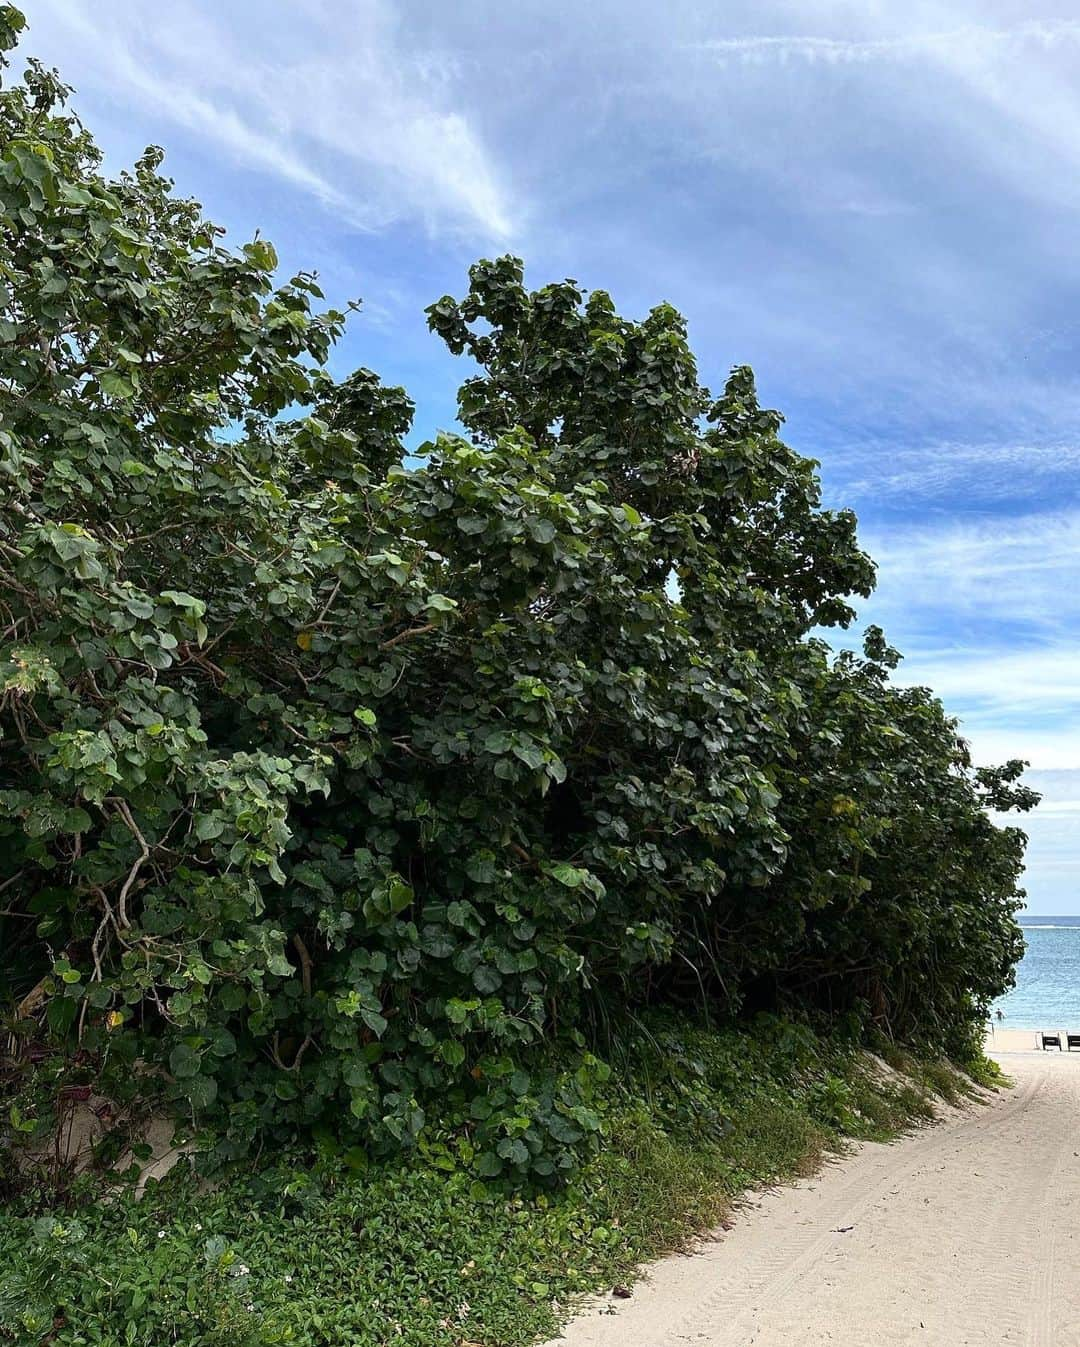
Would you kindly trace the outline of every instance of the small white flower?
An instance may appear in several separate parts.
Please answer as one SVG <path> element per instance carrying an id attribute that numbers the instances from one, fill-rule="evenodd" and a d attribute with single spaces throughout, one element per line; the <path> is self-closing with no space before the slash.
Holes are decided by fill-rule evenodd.
<path id="1" fill-rule="evenodd" d="M 291 1283 L 293 1279 L 292 1274 L 285 1274 L 284 1279 L 285 1283 Z"/>
<path id="2" fill-rule="evenodd" d="M 195 1227 L 193 1228 L 197 1231 L 201 1231 L 203 1227 L 201 1223 L 196 1223 Z"/>
<path id="3" fill-rule="evenodd" d="M 253 1302 L 246 1307 L 249 1312 L 253 1312 L 255 1309 Z"/>
<path id="4" fill-rule="evenodd" d="M 237 1266 L 237 1276 L 245 1276 L 249 1274 L 250 1270 L 248 1266 L 242 1263 Z"/>
<path id="5" fill-rule="evenodd" d="M 160 1239 L 164 1238 L 166 1232 L 163 1230 L 159 1230 L 157 1233 L 157 1237 Z"/>

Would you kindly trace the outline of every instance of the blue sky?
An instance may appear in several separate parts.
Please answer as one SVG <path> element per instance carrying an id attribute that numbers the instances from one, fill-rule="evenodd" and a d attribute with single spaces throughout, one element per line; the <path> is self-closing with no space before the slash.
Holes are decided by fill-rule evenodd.
<path id="1" fill-rule="evenodd" d="M 765 401 L 785 412 L 790 443 L 820 460 L 828 501 L 857 509 L 864 541 L 880 563 L 880 589 L 864 610 L 906 654 L 902 677 L 931 684 L 961 717 L 980 761 L 1023 755 L 1047 801 L 1030 821 L 1029 908 L 1040 913 L 1080 912 L 1080 65 L 1080 20 L 1072 3 L 771 0 L 682 3 L 454 0 L 450 5 L 384 0 L 169 0 L 28 0 L 29 51 L 60 67 L 114 168 L 151 142 L 165 145 L 170 174 L 240 241 L 258 228 L 277 245 L 284 267 L 316 267 L 332 300 L 364 299 L 336 360 L 341 370 L 365 363 L 415 396 L 421 437 L 451 423 L 459 370 L 425 331 L 423 307 L 444 292 L 460 293 L 469 261 L 507 249 L 525 256 L 534 285 L 568 275 L 606 289 L 632 315 L 665 298 L 686 312 L 705 380 L 717 387 L 731 363 L 752 363 Z"/>

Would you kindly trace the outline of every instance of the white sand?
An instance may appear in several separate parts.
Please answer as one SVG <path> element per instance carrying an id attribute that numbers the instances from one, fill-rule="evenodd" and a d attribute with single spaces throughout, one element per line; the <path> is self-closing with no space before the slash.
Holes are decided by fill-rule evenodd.
<path id="1" fill-rule="evenodd" d="M 693 1255 L 669 1257 L 654 1264 L 631 1298 L 593 1305 L 567 1328 L 562 1347 L 882 1347 L 1024 1344 L 1028 1347 L 1080 1347 L 1080 1054 L 1038 1052 L 997 1050 L 1015 1085 L 986 1104 L 948 1113 L 940 1123 L 890 1145 L 866 1144 L 803 1184 L 754 1197 L 736 1214 L 734 1228 Z"/>
<path id="2" fill-rule="evenodd" d="M 1063 1049 L 1066 1049 L 1067 1033 L 1080 1033 L 1080 1029 L 1075 1027 L 1069 1030 L 1048 1028 L 1044 1030 L 1016 1029 L 996 1029 L 988 1033 L 985 1042 L 986 1052 L 994 1056 L 1021 1051 L 1037 1051 L 1042 1050 L 1041 1040 L 1043 1033 L 1058 1035 Z M 1074 1048 L 1073 1052 L 1080 1057 L 1080 1050 Z M 1049 1052 L 1055 1049 L 1044 1049 Z"/>

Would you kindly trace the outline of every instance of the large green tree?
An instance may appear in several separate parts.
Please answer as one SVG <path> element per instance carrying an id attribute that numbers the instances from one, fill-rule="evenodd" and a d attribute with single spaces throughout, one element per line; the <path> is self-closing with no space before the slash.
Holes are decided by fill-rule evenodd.
<path id="1" fill-rule="evenodd" d="M 759 407 L 749 370 L 736 368 L 718 399 L 701 386 L 680 315 L 664 304 L 636 323 L 570 281 L 529 292 L 516 258 L 477 264 L 465 297 L 431 306 L 431 328 L 479 367 L 460 390 L 461 436 L 443 436 L 403 467 L 411 401 L 364 369 L 335 382 L 324 363 L 343 323 L 307 273 L 281 282 L 272 246 L 259 238 L 236 251 L 161 175 L 159 150 L 109 180 L 57 77 L 33 62 L 0 92 L 0 916 L 14 1028 L 39 1079 L 92 1081 L 121 1101 L 156 1094 L 210 1129 L 218 1158 L 240 1155 L 260 1138 L 311 1132 L 377 1151 L 413 1146 L 482 1174 L 548 1177 L 572 1166 L 597 1133 L 589 1094 L 600 1067 L 583 1051 L 604 1021 L 637 1001 L 694 998 L 727 1015 L 749 1005 L 855 1017 L 909 1038 L 947 1033 L 959 1044 L 1011 973 L 1020 835 L 992 827 L 983 805 L 1031 803 L 1004 773 L 974 773 L 934 698 L 892 687 L 878 637 L 864 661 L 831 655 L 814 630 L 847 621 L 874 578 L 849 513 L 822 510 L 814 465 L 781 442 L 779 416 Z M 0 40 L 10 51 L 23 18 L 3 7 Z"/>

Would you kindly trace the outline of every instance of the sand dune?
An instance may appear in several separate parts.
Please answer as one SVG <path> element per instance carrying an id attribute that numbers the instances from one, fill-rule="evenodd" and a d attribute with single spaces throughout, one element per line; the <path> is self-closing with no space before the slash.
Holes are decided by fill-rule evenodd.
<path id="1" fill-rule="evenodd" d="M 986 1105 L 948 1114 L 940 1123 L 890 1145 L 865 1144 L 806 1183 L 753 1198 L 737 1216 L 734 1228 L 693 1255 L 659 1261 L 629 1299 L 592 1306 L 566 1330 L 563 1347 L 884 1347 L 1025 1344 L 1029 1347 L 1080 1347 L 1080 1054 L 1007 1052 L 999 1045 L 1002 1064 L 1016 1084 Z"/>

